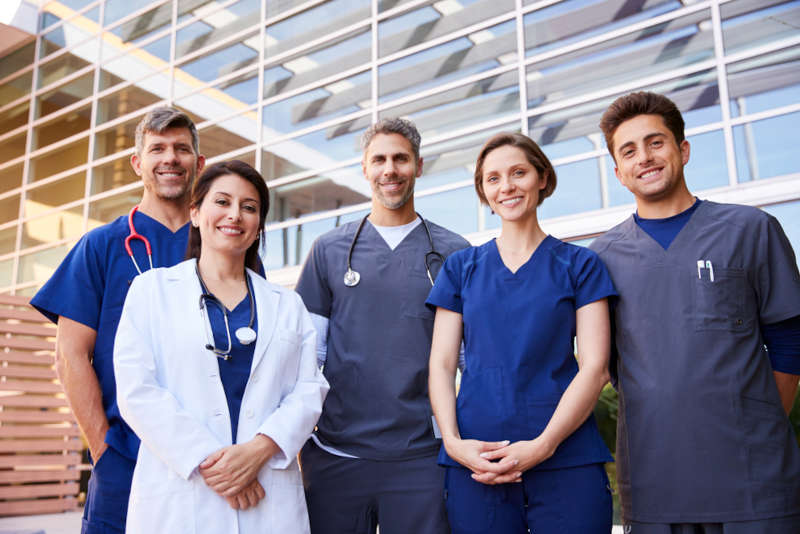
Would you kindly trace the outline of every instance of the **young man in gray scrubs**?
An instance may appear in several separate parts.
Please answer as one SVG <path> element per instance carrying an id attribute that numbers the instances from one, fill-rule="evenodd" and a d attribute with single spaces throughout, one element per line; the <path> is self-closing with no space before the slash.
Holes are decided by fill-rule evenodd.
<path id="1" fill-rule="evenodd" d="M 372 188 L 371 213 L 362 220 L 351 222 L 322 235 L 314 244 L 296 286 L 318 329 L 318 359 L 331 386 L 317 430 L 301 452 L 301 456 L 312 534 L 374 534 L 379 523 L 381 534 L 443 534 L 449 532 L 443 501 L 444 470 L 436 464 L 440 441 L 435 437 L 427 388 L 428 366 L 434 315 L 424 303 L 445 256 L 468 245 L 462 237 L 421 218 L 414 210 L 413 185 L 422 172 L 423 159 L 419 155 L 420 135 L 412 123 L 402 119 L 383 119 L 366 131 L 362 140 L 364 151 L 361 170 Z"/>
<path id="2" fill-rule="evenodd" d="M 620 398 L 617 451 L 618 482 L 626 531 L 632 534 L 795 534 L 800 533 L 800 450 L 787 417 L 795 396 L 800 372 L 800 278 L 794 253 L 777 220 L 757 208 L 698 200 L 688 190 L 683 173 L 691 152 L 684 135 L 684 121 L 673 101 L 654 93 L 634 93 L 615 100 L 599 123 L 616 164 L 616 176 L 636 197 L 637 213 L 593 242 L 592 247 L 607 265 L 620 295 L 613 312 L 617 360 L 611 371 L 616 373 Z"/>

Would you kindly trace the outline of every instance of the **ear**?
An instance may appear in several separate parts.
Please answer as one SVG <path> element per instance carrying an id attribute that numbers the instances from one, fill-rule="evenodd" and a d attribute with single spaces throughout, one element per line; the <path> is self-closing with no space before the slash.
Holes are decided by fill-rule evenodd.
<path id="1" fill-rule="evenodd" d="M 206 159 L 204 155 L 200 154 L 197 158 L 197 170 L 196 172 L 198 176 L 202 171 L 205 165 Z"/>
<path id="2" fill-rule="evenodd" d="M 134 171 L 137 176 L 141 176 L 141 160 L 138 154 L 136 153 L 131 155 L 130 162 L 132 167 Z"/>
<path id="3" fill-rule="evenodd" d="M 190 220 L 193 227 L 198 227 L 199 223 L 199 209 L 196 207 L 191 207 L 190 210 Z"/>
<path id="4" fill-rule="evenodd" d="M 616 176 L 618 180 L 623 186 L 625 185 L 620 174 L 620 172 L 617 166 L 615 166 L 614 169 L 615 176 Z"/>
<path id="5" fill-rule="evenodd" d="M 418 158 L 417 170 L 415 178 L 419 178 L 421 175 L 423 171 L 423 165 L 424 161 L 422 157 Z"/>
<path id="6" fill-rule="evenodd" d="M 367 172 L 366 158 L 366 154 L 365 154 L 361 162 L 362 173 L 365 179 L 369 180 L 369 178 Z"/>
<path id="7" fill-rule="evenodd" d="M 544 190 L 547 186 L 549 179 L 549 173 L 539 177 L 539 188 L 537 188 L 541 191 Z"/>
<path id="8" fill-rule="evenodd" d="M 690 158 L 690 144 L 686 139 L 680 143 L 679 147 L 681 152 L 683 165 L 687 164 Z"/>

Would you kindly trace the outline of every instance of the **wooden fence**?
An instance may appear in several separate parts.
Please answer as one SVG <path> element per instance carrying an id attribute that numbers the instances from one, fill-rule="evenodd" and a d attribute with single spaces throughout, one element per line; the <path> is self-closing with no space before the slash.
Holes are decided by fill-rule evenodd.
<path id="1" fill-rule="evenodd" d="M 54 346 L 55 326 L 28 305 L 28 298 L 0 295 L 0 516 L 52 513 L 77 509 L 82 445 L 78 428 L 57 380 L 54 368 Z"/>

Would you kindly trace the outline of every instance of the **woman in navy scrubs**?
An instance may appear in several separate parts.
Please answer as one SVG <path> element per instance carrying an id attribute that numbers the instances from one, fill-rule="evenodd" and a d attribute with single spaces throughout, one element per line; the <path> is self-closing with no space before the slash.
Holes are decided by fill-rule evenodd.
<path id="1" fill-rule="evenodd" d="M 316 366 L 315 329 L 298 295 L 258 277 L 258 241 L 268 213 L 269 195 L 261 175 L 244 162 L 232 161 L 208 166 L 193 188 L 188 260 L 171 268 L 151 270 L 134 279 L 124 306 L 113 352 L 120 412 L 142 441 L 134 472 L 127 521 L 127 532 L 230 532 L 234 533 L 271 532 L 307 534 L 309 527 L 302 483 L 296 457 L 318 419 L 328 385 Z"/>
<path id="2" fill-rule="evenodd" d="M 447 260 L 426 303 L 436 309 L 429 378 L 430 399 L 444 441 L 439 462 L 447 468 L 446 487 L 447 510 L 453 533 L 529 533 L 609 534 L 613 512 L 604 463 L 612 459 L 599 434 L 591 412 L 607 380 L 610 340 L 607 298 L 617 295 L 605 267 L 591 250 L 565 243 L 544 233 L 538 223 L 537 208 L 556 187 L 556 176 L 552 165 L 534 141 L 521 134 L 500 133 L 491 138 L 481 149 L 475 169 L 476 194 L 503 220 L 500 236 L 490 242 L 453 253 Z M 456 400 L 455 378 L 461 341 L 465 347 L 465 366 Z M 573 342 L 577 338 L 577 356 Z"/>

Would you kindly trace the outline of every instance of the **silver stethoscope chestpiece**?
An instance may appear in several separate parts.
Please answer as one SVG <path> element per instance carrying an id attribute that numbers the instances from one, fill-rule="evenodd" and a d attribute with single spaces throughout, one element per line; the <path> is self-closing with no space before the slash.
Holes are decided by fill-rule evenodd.
<path id="1" fill-rule="evenodd" d="M 350 287 L 354 287 L 359 283 L 360 279 L 360 274 L 356 271 L 348 268 L 344 275 L 344 282 L 345 286 Z"/>
<path id="2" fill-rule="evenodd" d="M 248 327 L 239 327 L 235 332 L 235 336 L 242 345 L 248 345 L 255 341 L 257 337 L 256 332 L 252 328 Z"/>

